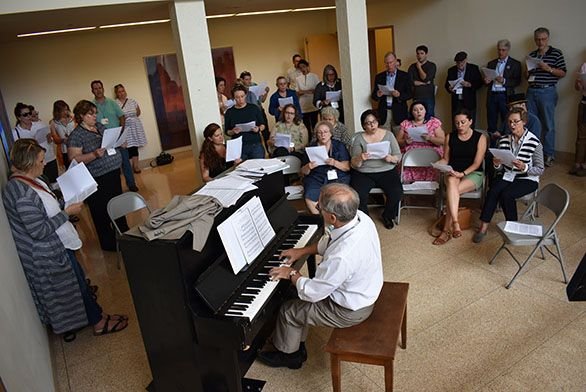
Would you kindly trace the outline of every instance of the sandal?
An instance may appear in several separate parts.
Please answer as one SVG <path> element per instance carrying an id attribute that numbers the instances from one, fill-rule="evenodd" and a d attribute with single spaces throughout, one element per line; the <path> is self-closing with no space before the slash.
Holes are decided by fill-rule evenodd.
<path id="1" fill-rule="evenodd" d="M 127 319 L 122 318 L 114 319 L 109 315 L 107 315 L 104 325 L 102 329 L 98 331 L 94 329 L 94 335 L 99 336 L 118 332 L 124 330 L 128 325 Z M 110 321 L 117 321 L 114 325 L 110 327 Z"/>
<path id="2" fill-rule="evenodd" d="M 452 223 L 454 228 L 452 232 L 452 237 L 454 238 L 458 238 L 462 236 L 462 231 L 458 222 L 457 221 Z M 458 227 L 458 229 L 455 228 L 456 224 Z"/>
<path id="3" fill-rule="evenodd" d="M 439 236 L 438 235 L 432 243 L 434 245 L 442 245 L 449 241 L 450 240 L 452 236 L 450 231 L 442 231 Z"/>
<path id="4" fill-rule="evenodd" d="M 70 331 L 71 332 L 67 332 L 62 335 L 63 339 L 63 341 L 68 342 L 66 343 L 73 342 L 76 338 L 76 332 Z"/>

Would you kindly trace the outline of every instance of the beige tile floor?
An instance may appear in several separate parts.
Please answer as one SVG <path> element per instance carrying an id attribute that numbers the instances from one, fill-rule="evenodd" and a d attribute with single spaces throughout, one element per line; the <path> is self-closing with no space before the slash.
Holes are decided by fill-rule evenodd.
<path id="1" fill-rule="evenodd" d="M 487 263 L 501 242 L 493 229 L 483 244 L 477 245 L 471 242 L 472 230 L 442 247 L 433 247 L 426 229 L 434 219 L 430 210 L 412 210 L 403 214 L 400 226 L 388 232 L 378 223 L 382 243 L 385 280 L 410 282 L 407 350 L 398 350 L 395 362 L 395 391 L 586 391 L 586 303 L 567 302 L 559 267 L 550 256 L 544 261 L 536 258 L 509 291 L 503 288 L 515 271 L 513 262 L 503 253 L 492 266 Z M 149 368 L 124 271 L 116 268 L 116 254 L 102 252 L 97 248 L 89 213 L 84 211 L 78 227 L 84 243 L 80 259 L 92 281 L 99 285 L 99 301 L 107 311 L 130 314 L 130 326 L 122 333 L 95 338 L 89 328 L 81 332 L 73 343 L 64 343 L 56 335 L 51 338 L 56 382 L 59 391 L 81 392 L 90 391 L 143 391 L 151 379 Z M 267 380 L 265 391 L 331 391 L 329 356 L 322 351 L 331 331 L 325 328 L 316 328 L 311 331 L 308 341 L 309 358 L 301 370 L 273 369 L 256 362 L 246 376 Z M 586 250 L 586 179 L 566 175 L 567 167 L 559 163 L 547 171 L 542 183 L 557 182 L 571 193 L 571 203 L 559 229 L 568 275 L 572 275 Z M 174 194 L 185 194 L 196 186 L 194 161 L 186 154 L 178 157 L 172 165 L 145 170 L 137 176 L 141 193 L 154 208 L 164 205 Z M 344 391 L 381 391 L 385 388 L 382 367 L 342 363 L 342 385 Z M 497 214 L 495 221 L 502 219 L 502 214 Z M 132 217 L 131 222 L 137 222 L 140 217 Z"/>

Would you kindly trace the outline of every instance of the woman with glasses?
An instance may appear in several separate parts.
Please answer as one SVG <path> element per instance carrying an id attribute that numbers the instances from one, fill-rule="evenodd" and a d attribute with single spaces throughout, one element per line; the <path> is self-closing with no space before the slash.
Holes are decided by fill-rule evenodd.
<path id="1" fill-rule="evenodd" d="M 296 106 L 292 104 L 286 104 L 280 114 L 279 121 L 271 131 L 269 140 L 267 141 L 271 156 L 275 157 L 288 155 L 292 154 L 302 156 L 304 148 L 305 148 L 308 142 L 308 132 L 305 126 L 301 120 Z M 291 138 L 289 146 L 276 146 L 276 140 L 277 134 L 284 135 L 290 135 Z"/>
<path id="2" fill-rule="evenodd" d="M 327 98 L 327 92 L 334 92 L 342 90 L 341 80 L 338 78 L 338 74 L 334 66 L 329 64 L 324 67 L 322 81 L 315 88 L 313 99 L 314 105 L 320 110 L 325 107 L 331 106 L 337 109 L 340 113 L 339 119 L 342 123 L 344 122 L 343 103 L 341 98 L 337 103 Z"/>
<path id="3" fill-rule="evenodd" d="M 45 167 L 42 174 L 47 177 L 49 184 L 56 182 L 58 174 L 58 167 L 57 163 L 54 142 L 49 127 L 41 121 L 33 121 L 33 112 L 31 111 L 30 106 L 23 103 L 17 103 L 14 110 L 14 114 L 16 118 L 16 126 L 12 129 L 13 141 L 24 138 L 36 139 L 46 151 L 45 156 Z"/>
<path id="4" fill-rule="evenodd" d="M 367 205 L 369 194 L 372 188 L 377 187 L 382 189 L 386 198 L 382 219 L 385 228 L 390 229 L 394 228 L 394 221 L 398 215 L 399 205 L 403 191 L 397 166 L 402 157 L 399 145 L 392 132 L 379 127 L 377 113 L 370 108 L 361 114 L 361 121 L 364 132 L 357 133 L 354 140 L 351 153 L 352 157 L 351 163 L 353 168 L 351 186 L 358 192 L 360 199 L 360 210 L 368 215 L 368 209 Z M 377 152 L 374 152 L 373 147 L 379 147 Z"/>
<path id="5" fill-rule="evenodd" d="M 543 147 L 538 137 L 532 133 L 526 128 L 527 118 L 527 112 L 519 108 L 513 108 L 508 115 L 508 121 L 512 133 L 501 138 L 498 142 L 498 149 L 510 151 L 515 158 L 510 162 L 504 162 L 493 156 L 493 163 L 497 176 L 492 182 L 490 188 L 487 193 L 480 217 L 481 224 L 478 231 L 473 238 L 473 242 L 480 243 L 486 235 L 489 224 L 499 203 L 507 221 L 514 221 L 518 219 L 516 203 L 516 199 L 536 191 L 539 184 L 539 177 L 544 173 L 544 164 Z"/>
<path id="6" fill-rule="evenodd" d="M 466 109 L 459 109 L 454 116 L 455 131 L 447 135 L 444 147 L 444 157 L 436 163 L 452 166 L 452 170 L 445 174 L 446 196 L 447 212 L 442 231 L 433 242 L 434 245 L 443 245 L 452 238 L 458 238 L 463 235 L 458 220 L 458 209 L 461 194 L 479 189 L 482 185 L 484 175 L 480 169 L 487 149 L 487 138 L 481 133 L 472 129 L 472 114 Z"/>
<path id="7" fill-rule="evenodd" d="M 304 196 L 307 208 L 313 214 L 320 214 L 317 205 L 321 188 L 325 184 L 337 182 L 346 184 L 350 184 L 350 156 L 344 144 L 337 140 L 332 139 L 332 134 L 333 128 L 331 124 L 325 121 L 319 121 L 315 128 L 316 142 L 311 146 L 324 146 L 329 156 L 324 165 L 318 165 L 315 161 L 310 161 L 308 156 L 305 154 L 301 171 L 304 176 L 303 182 L 304 190 Z"/>

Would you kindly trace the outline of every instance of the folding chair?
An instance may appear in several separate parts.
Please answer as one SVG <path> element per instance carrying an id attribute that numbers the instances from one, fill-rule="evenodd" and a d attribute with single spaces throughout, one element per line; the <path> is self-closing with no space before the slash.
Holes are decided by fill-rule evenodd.
<path id="1" fill-rule="evenodd" d="M 539 237 L 509 233 L 504 230 L 506 222 L 498 222 L 497 229 L 504 242 L 489 262 L 491 264 L 502 250 L 505 249 L 518 265 L 518 270 L 505 288 L 509 288 L 528 262 L 529 262 L 538 250 L 541 250 L 543 259 L 543 247 L 554 257 L 559 261 L 563 277 L 563 282 L 567 284 L 567 279 L 563 263 L 563 257 L 556 229 L 557 224 L 565 213 L 569 204 L 569 193 L 564 189 L 556 184 L 549 184 L 539 191 L 536 198 L 522 216 L 521 222 L 527 222 L 533 224 L 539 224 L 542 228 L 542 236 Z M 555 214 L 555 218 L 552 223 L 548 225 L 544 223 L 531 220 L 531 215 L 538 204 L 550 210 Z M 508 246 L 532 246 L 533 248 L 527 258 L 521 262 L 515 257 Z M 547 247 L 551 245 L 555 245 L 557 254 Z"/>
<path id="2" fill-rule="evenodd" d="M 462 199 L 480 199 L 481 207 L 484 203 L 484 198 L 486 194 L 487 188 L 487 180 L 486 163 L 486 159 L 483 159 L 481 167 L 484 174 L 483 179 L 482 185 L 479 189 L 461 194 L 460 197 Z M 475 131 L 481 132 L 487 140 L 487 146 L 490 146 L 490 137 L 487 131 L 478 129 Z"/>
<path id="3" fill-rule="evenodd" d="M 289 165 L 289 167 L 283 170 L 283 175 L 287 178 L 286 185 L 290 185 L 289 176 L 299 175 L 301 168 L 301 161 L 298 156 L 290 155 L 282 156 L 278 158 L 280 160 L 285 163 Z M 298 200 L 303 198 L 303 191 L 299 192 L 301 193 L 289 194 L 287 197 L 288 200 Z"/>
<path id="4" fill-rule="evenodd" d="M 407 151 L 403 156 L 401 163 L 401 183 L 405 184 L 404 175 L 404 168 L 424 168 L 431 167 L 431 163 L 437 162 L 442 157 L 432 148 L 418 148 Z M 438 191 L 439 190 L 439 183 L 435 183 L 438 185 L 437 189 L 423 189 L 403 190 L 403 196 L 419 195 L 436 196 L 440 195 Z M 401 199 L 399 206 L 399 212 L 397 218 L 397 223 L 400 223 L 401 211 L 403 209 L 411 208 L 422 209 L 437 209 L 437 217 L 441 212 L 440 208 L 441 202 L 437 201 L 437 205 L 433 206 L 403 205 L 402 200 Z"/>
<path id="5" fill-rule="evenodd" d="M 121 261 L 118 243 L 118 239 L 122 234 L 116 222 L 116 220 L 129 214 L 146 208 L 150 214 L 151 211 L 143 197 L 139 193 L 133 192 L 126 192 L 114 197 L 110 199 L 107 205 L 107 212 L 116 231 L 117 243 L 117 251 L 118 255 L 117 268 L 120 269 Z"/>

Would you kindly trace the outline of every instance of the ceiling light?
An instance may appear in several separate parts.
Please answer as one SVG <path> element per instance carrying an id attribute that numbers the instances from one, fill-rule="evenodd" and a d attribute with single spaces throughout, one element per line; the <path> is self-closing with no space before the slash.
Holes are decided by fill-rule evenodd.
<path id="1" fill-rule="evenodd" d="M 261 15 L 270 14 L 285 13 L 293 11 L 292 9 L 284 9 L 280 10 L 275 10 L 263 11 L 249 12 L 237 13 L 236 16 L 242 16 Z"/>
<path id="2" fill-rule="evenodd" d="M 333 6 L 325 6 L 323 7 L 317 7 L 303 8 L 293 9 L 292 12 L 314 11 L 335 9 L 337 7 Z"/>
<path id="3" fill-rule="evenodd" d="M 126 27 L 131 26 L 146 25 L 162 23 L 165 23 L 170 21 L 170 19 L 163 19 L 159 20 L 155 20 L 136 22 L 122 23 L 118 24 L 104 25 L 99 26 L 99 28 L 107 28 Z"/>
<path id="4" fill-rule="evenodd" d="M 232 17 L 237 15 L 234 13 L 230 14 L 227 14 L 211 15 L 206 16 L 207 19 L 221 18 Z"/>
<path id="5" fill-rule="evenodd" d="M 70 32 L 81 31 L 97 29 L 95 28 L 97 27 L 94 26 L 90 27 L 85 27 L 75 28 L 56 30 L 39 32 L 20 34 L 16 36 L 20 38 L 25 37 L 44 35 L 63 33 Z"/>

